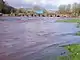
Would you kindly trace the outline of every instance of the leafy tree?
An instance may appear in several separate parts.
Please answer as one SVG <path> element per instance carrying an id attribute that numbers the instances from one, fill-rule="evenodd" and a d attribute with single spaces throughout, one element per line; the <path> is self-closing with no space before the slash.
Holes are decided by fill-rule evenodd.
<path id="1" fill-rule="evenodd" d="M 15 8 L 12 7 L 7 4 L 7 2 L 5 2 L 2 0 L 0 0 L 0 12 L 4 13 L 5 14 L 10 14 L 12 9 L 14 13 L 15 9 Z"/>
<path id="2" fill-rule="evenodd" d="M 2 0 L 0 0 L 0 12 L 1 12 L 4 6 L 4 1 Z"/>

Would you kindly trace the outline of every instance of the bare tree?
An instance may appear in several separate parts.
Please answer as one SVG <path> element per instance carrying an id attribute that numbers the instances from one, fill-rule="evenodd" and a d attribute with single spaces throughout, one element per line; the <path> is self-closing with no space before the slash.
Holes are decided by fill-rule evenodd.
<path id="1" fill-rule="evenodd" d="M 65 9 L 67 14 L 69 14 L 71 11 L 71 4 L 67 4 L 69 5 L 66 5 L 66 9 Z"/>
<path id="2" fill-rule="evenodd" d="M 59 8 L 59 13 L 64 14 L 65 14 L 66 9 L 66 5 L 60 5 Z"/>

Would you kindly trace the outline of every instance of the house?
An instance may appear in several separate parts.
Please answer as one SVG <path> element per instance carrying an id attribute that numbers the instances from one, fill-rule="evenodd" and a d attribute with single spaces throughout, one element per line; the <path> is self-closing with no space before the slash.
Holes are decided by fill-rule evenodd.
<path id="1" fill-rule="evenodd" d="M 35 13 L 38 14 L 43 14 L 45 12 L 42 10 L 36 10 Z"/>

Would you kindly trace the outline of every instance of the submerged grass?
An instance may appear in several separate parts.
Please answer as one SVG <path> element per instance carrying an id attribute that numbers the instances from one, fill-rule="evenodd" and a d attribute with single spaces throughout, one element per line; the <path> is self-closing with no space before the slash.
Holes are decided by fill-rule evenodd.
<path id="1" fill-rule="evenodd" d="M 63 22 L 74 23 L 80 23 L 80 19 L 70 19 L 68 20 L 58 20 L 55 22 Z"/>
<path id="2" fill-rule="evenodd" d="M 68 50 L 68 51 L 71 53 L 66 56 L 61 56 L 57 59 L 60 60 L 80 60 L 80 44 L 72 44 L 70 45 L 64 46 L 64 48 Z M 78 23 L 77 28 L 80 28 L 80 19 L 72 19 L 70 20 L 58 20 L 55 22 L 60 22 L 73 23 Z M 76 36 L 80 36 L 80 31 L 75 34 Z"/>
<path id="3" fill-rule="evenodd" d="M 78 36 L 80 36 L 80 31 L 75 34 Z"/>
<path id="4" fill-rule="evenodd" d="M 80 44 L 71 44 L 73 45 L 64 46 L 64 48 L 68 50 L 70 53 L 68 56 L 60 56 L 58 60 L 80 60 Z"/>
<path id="5" fill-rule="evenodd" d="M 80 28 L 80 19 L 71 19 L 69 20 L 58 20 L 55 22 L 61 22 L 72 23 L 77 23 L 77 28 Z M 80 31 L 75 34 L 76 36 L 80 36 Z"/>

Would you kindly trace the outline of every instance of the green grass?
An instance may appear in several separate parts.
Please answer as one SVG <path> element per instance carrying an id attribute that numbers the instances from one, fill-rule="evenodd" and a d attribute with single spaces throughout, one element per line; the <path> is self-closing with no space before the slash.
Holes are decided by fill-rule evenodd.
<path id="1" fill-rule="evenodd" d="M 78 36 L 80 36 L 80 31 L 75 34 Z"/>
<path id="2" fill-rule="evenodd" d="M 55 22 L 62 22 L 73 23 L 79 23 L 80 21 L 80 19 L 73 19 L 69 20 L 58 20 Z"/>
<path id="3" fill-rule="evenodd" d="M 73 45 L 68 45 L 63 47 L 68 50 L 70 53 L 69 55 L 65 56 L 61 56 L 57 59 L 60 60 L 80 60 L 80 44 L 71 44 Z M 80 19 L 73 19 L 71 20 L 58 20 L 55 22 L 60 22 L 73 23 L 78 23 L 77 28 L 80 28 Z M 75 35 L 80 36 L 80 31 L 75 34 Z"/>
<path id="4" fill-rule="evenodd" d="M 67 56 L 59 56 L 61 57 L 57 60 L 80 60 L 80 44 L 74 44 L 70 45 L 63 47 L 68 50 L 70 52 L 72 52 Z"/>

